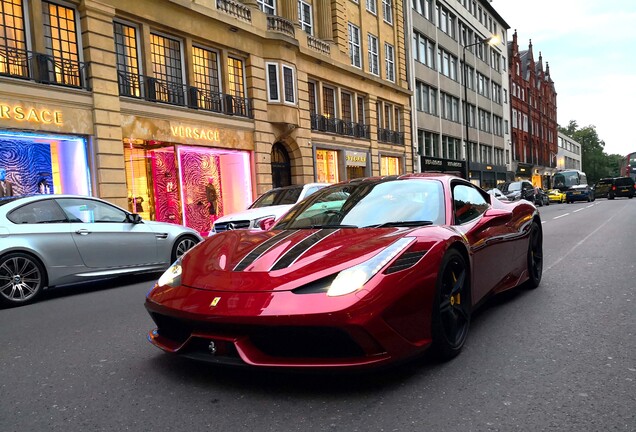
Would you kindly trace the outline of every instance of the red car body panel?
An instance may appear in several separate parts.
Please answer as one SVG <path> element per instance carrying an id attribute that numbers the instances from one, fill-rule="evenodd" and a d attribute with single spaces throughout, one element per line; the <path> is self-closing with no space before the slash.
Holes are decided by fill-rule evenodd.
<path id="1" fill-rule="evenodd" d="M 530 224 L 539 217 L 534 206 L 526 201 L 503 203 L 493 198 L 489 209 L 470 223 L 453 225 L 451 182 L 464 181 L 451 176 L 411 175 L 404 178 L 419 177 L 442 182 L 446 210 L 445 225 L 410 228 L 359 228 L 252 231 L 242 230 L 224 232 L 209 238 L 186 254 L 182 260 L 183 273 L 180 286 L 157 286 L 148 294 L 145 305 L 159 328 L 149 332 L 149 340 L 163 350 L 210 362 L 244 365 L 299 368 L 316 367 L 334 368 L 375 366 L 408 358 L 424 351 L 432 342 L 431 317 L 440 263 L 450 247 L 456 248 L 465 254 L 471 271 L 471 304 L 476 305 L 488 295 L 514 287 L 528 279 L 527 268 L 528 235 Z M 312 284 L 328 284 L 337 273 L 367 260 L 404 236 L 413 239 L 405 251 L 417 255 L 417 262 L 401 270 L 389 272 L 403 254 L 394 257 L 359 290 L 347 295 L 331 297 L 320 291 L 312 291 Z"/>

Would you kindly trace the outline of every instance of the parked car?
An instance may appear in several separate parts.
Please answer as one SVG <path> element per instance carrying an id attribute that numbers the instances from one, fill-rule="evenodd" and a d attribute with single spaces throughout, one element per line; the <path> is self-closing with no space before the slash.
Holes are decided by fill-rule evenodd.
<path id="1" fill-rule="evenodd" d="M 531 182 L 524 180 L 520 180 L 522 181 L 507 182 L 502 185 L 500 189 L 506 196 L 510 201 L 514 201 L 524 199 L 533 203 L 535 202 L 535 189 Z"/>
<path id="2" fill-rule="evenodd" d="M 122 275 L 162 271 L 203 239 L 197 231 L 179 225 L 142 220 L 140 216 L 129 212 L 98 198 L 73 195 L 35 195 L 0 199 L 0 303 L 17 306 L 35 301 L 44 289 L 56 286 Z"/>
<path id="3" fill-rule="evenodd" d="M 263 229 L 260 225 L 261 221 L 273 218 L 276 220 L 286 213 L 292 206 L 325 186 L 329 185 L 329 183 L 310 183 L 303 185 L 296 185 L 277 188 L 272 189 L 262 195 L 257 199 L 244 211 L 229 214 L 216 219 L 210 232 L 209 236 L 228 230 L 243 229 Z"/>
<path id="4" fill-rule="evenodd" d="M 597 198 L 605 197 L 611 200 L 617 197 L 624 197 L 633 198 L 636 191 L 635 181 L 630 177 L 617 177 L 615 178 L 605 178 L 598 181 L 594 187 L 594 193 Z"/>
<path id="5" fill-rule="evenodd" d="M 547 207 L 550 203 L 547 193 L 542 189 L 540 188 L 535 188 L 535 205 L 542 206 L 546 205 Z"/>
<path id="6" fill-rule="evenodd" d="M 557 189 L 549 189 L 547 193 L 548 198 L 550 202 L 555 203 L 565 203 L 566 201 L 566 193 L 561 191 Z"/>
<path id="7" fill-rule="evenodd" d="M 325 187 L 293 207 L 268 231 L 246 230 L 225 231 L 208 239 L 170 267 L 147 295 L 145 306 L 157 327 L 149 332 L 148 341 L 165 351 L 212 363 L 260 367 L 313 368 L 363 368 L 385 365 L 418 355 L 430 347 L 438 358 L 446 360 L 457 355 L 466 341 L 472 310 L 488 296 L 523 285 L 532 289 L 540 284 L 543 265 L 541 217 L 533 204 L 524 200 L 504 204 L 466 180 L 448 174 L 418 174 L 360 179 Z M 327 202 L 331 206 L 325 211 L 319 210 Z"/>
<path id="8" fill-rule="evenodd" d="M 571 186 L 565 191 L 566 195 L 566 203 L 568 204 L 577 201 L 584 201 L 591 202 L 595 200 L 595 196 L 594 189 L 587 184 L 580 184 Z"/>
<path id="9" fill-rule="evenodd" d="M 494 196 L 501 201 L 507 202 L 510 201 L 506 196 L 501 190 L 497 188 L 494 188 L 487 191 L 490 194 Z"/>

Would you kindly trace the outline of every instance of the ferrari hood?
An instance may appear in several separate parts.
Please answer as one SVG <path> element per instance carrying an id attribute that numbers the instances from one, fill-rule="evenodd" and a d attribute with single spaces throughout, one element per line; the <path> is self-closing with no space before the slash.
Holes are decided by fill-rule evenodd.
<path id="1" fill-rule="evenodd" d="M 329 276 L 368 259 L 413 230 L 395 228 L 373 229 L 348 229 L 311 229 L 276 231 L 258 231 L 238 230 L 224 232 L 211 237 L 185 255 L 183 259 L 182 284 L 193 288 L 224 291 L 264 291 L 289 290 L 320 278 Z"/>

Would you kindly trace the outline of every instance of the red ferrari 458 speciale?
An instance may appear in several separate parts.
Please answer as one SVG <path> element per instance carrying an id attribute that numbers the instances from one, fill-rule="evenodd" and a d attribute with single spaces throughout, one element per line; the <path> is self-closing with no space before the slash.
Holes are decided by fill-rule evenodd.
<path id="1" fill-rule="evenodd" d="M 325 187 L 297 204 L 269 230 L 232 230 L 212 236 L 178 259 L 163 275 L 148 294 L 145 305 L 157 327 L 148 334 L 150 342 L 168 352 L 210 362 L 261 367 L 310 368 L 361 368 L 388 364 L 420 354 L 430 347 L 441 360 L 456 356 L 466 341 L 472 311 L 486 296 L 522 285 L 532 288 L 539 286 L 542 274 L 542 224 L 536 208 L 526 200 L 504 203 L 461 178 L 442 174 L 411 174 L 398 176 L 357 179 Z"/>

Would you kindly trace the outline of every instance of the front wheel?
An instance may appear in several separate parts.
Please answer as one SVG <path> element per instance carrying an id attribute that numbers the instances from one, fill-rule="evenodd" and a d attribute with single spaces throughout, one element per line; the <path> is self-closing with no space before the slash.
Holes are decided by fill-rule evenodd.
<path id="1" fill-rule="evenodd" d="M 441 263 L 436 284 L 436 291 L 432 317 L 432 329 L 433 343 L 432 348 L 435 356 L 442 361 L 450 360 L 459 354 L 467 338 L 470 322 L 471 305 L 470 290 L 470 273 L 464 257 L 455 249 L 451 249 L 446 254 Z"/>
<path id="2" fill-rule="evenodd" d="M 536 222 L 533 222 L 530 230 L 527 257 L 527 269 L 529 278 L 527 282 L 527 287 L 533 289 L 539 286 L 542 276 L 543 257 L 542 242 L 543 239 L 541 230 L 539 226 Z"/>
<path id="3" fill-rule="evenodd" d="M 175 243 L 172 250 L 171 258 L 171 262 L 175 261 L 179 258 L 198 243 L 198 240 L 193 236 L 187 235 L 189 236 L 184 236 L 179 238 Z"/>
<path id="4" fill-rule="evenodd" d="M 25 305 L 34 301 L 38 298 L 45 284 L 45 272 L 41 264 L 34 258 L 28 254 L 20 253 L 11 253 L 4 256 L 0 259 L 0 303 L 9 306 L 16 306 Z"/>

